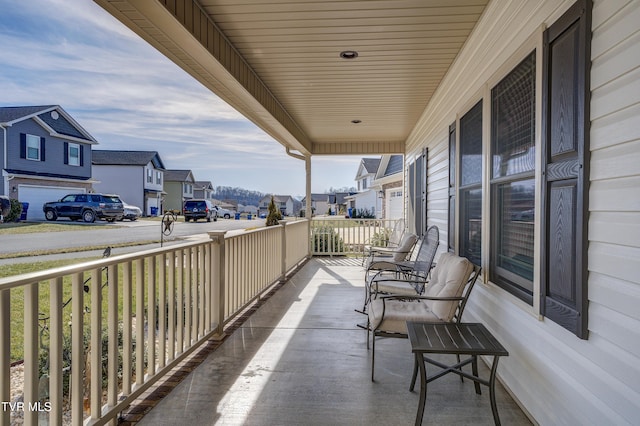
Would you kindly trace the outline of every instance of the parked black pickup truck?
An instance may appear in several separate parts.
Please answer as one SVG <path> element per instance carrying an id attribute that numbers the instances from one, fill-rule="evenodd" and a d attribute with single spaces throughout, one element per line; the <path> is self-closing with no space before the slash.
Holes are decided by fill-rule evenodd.
<path id="1" fill-rule="evenodd" d="M 45 218 L 50 221 L 54 221 L 59 217 L 68 217 L 72 220 L 82 220 L 89 223 L 94 222 L 96 218 L 103 219 L 112 222 L 123 217 L 124 213 L 123 203 L 118 195 L 106 194 L 71 194 L 67 195 L 57 202 L 48 202 L 43 205 L 43 210 L 45 214 Z"/>

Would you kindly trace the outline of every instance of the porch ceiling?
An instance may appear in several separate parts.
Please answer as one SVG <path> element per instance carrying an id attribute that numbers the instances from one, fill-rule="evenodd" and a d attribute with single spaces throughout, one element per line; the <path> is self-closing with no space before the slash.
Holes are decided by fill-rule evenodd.
<path id="1" fill-rule="evenodd" d="M 285 146 L 306 154 L 363 154 L 404 152 L 405 142 L 438 85 L 482 14 L 488 0 L 333 0 L 322 2 L 314 0 L 94 0 L 101 6 L 211 90 Z M 359 53 L 356 59 L 341 59 L 340 52 L 350 50 Z"/>

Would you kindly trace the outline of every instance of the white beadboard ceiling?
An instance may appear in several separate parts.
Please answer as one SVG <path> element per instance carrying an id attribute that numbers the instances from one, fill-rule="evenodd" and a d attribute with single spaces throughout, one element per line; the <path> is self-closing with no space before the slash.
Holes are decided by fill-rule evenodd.
<path id="1" fill-rule="evenodd" d="M 488 0 L 274 0 L 94 0 L 100 5 L 284 145 L 305 154 L 367 154 L 403 152 L 406 140 L 443 77 L 482 14 Z M 351 60 L 341 59 L 339 53 L 346 50 L 358 51 L 358 57 Z"/>

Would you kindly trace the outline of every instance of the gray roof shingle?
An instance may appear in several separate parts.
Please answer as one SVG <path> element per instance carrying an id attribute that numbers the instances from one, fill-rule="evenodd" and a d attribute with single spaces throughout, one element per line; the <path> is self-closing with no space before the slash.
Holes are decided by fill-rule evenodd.
<path id="1" fill-rule="evenodd" d="M 157 151 L 135 151 L 113 150 L 92 150 L 92 164 L 97 165 L 128 165 L 143 166 L 152 161 L 156 168 L 165 169 Z"/>

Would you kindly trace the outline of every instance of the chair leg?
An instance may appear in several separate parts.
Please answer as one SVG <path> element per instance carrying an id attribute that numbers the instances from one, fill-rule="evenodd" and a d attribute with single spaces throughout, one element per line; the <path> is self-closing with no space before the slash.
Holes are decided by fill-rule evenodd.
<path id="1" fill-rule="evenodd" d="M 376 381 L 374 379 L 375 365 L 375 342 L 376 338 L 375 331 L 373 331 L 372 342 L 372 363 L 371 380 L 372 382 Z"/>

